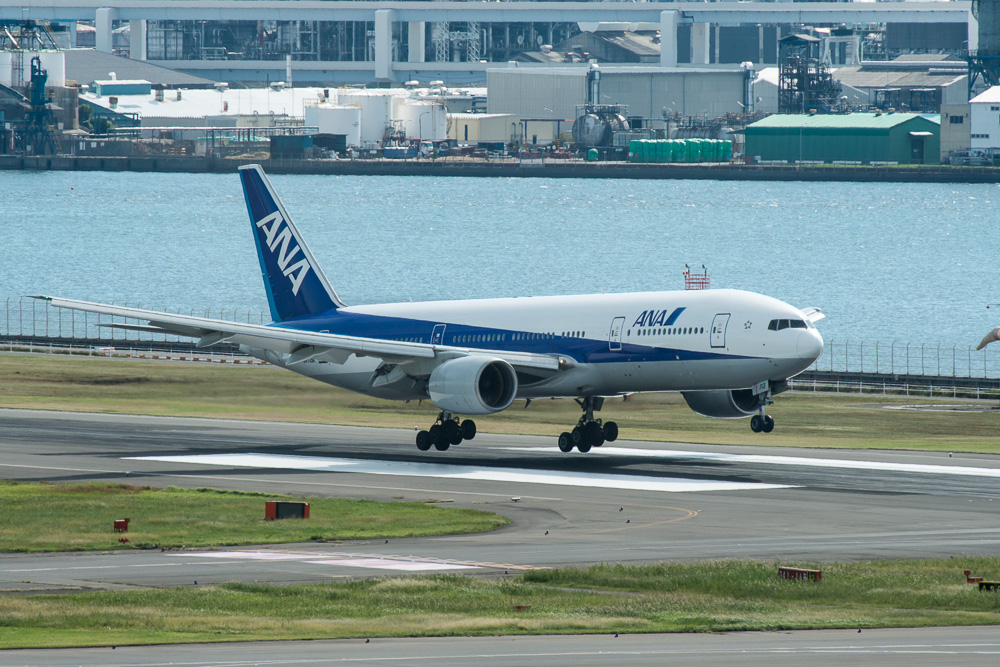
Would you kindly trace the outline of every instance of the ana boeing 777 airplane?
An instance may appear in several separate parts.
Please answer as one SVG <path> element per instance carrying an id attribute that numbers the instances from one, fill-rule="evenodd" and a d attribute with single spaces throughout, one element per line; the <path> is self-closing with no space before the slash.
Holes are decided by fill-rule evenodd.
<path id="1" fill-rule="evenodd" d="M 787 389 L 787 380 L 815 363 L 824 346 L 814 323 L 824 317 L 818 308 L 800 309 L 765 295 L 729 289 L 446 301 L 346 306 L 334 291 L 259 165 L 246 165 L 239 170 L 273 323 L 256 325 L 44 296 L 53 306 L 105 314 L 145 323 L 115 322 L 112 327 L 193 337 L 200 348 L 223 342 L 236 343 L 250 355 L 326 383 L 376 397 L 400 400 L 430 399 L 441 411 L 435 423 L 415 436 L 417 448 L 444 450 L 476 436 L 476 423 L 458 417 L 501 412 L 518 399 L 575 398 L 583 410 L 578 423 L 558 437 L 559 450 L 585 452 L 618 438 L 618 425 L 595 418 L 605 398 L 640 392 L 680 391 L 691 409 L 702 415 L 719 418 L 749 417 L 753 432 L 771 432 L 775 420 L 764 412 L 773 395 Z"/>

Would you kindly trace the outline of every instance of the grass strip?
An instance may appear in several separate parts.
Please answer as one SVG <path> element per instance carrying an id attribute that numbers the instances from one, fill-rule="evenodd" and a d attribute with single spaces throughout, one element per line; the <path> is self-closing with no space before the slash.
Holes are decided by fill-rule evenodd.
<path id="1" fill-rule="evenodd" d="M 429 401 L 408 403 L 381 400 L 337 389 L 277 368 L 253 366 L 233 366 L 38 355 L 0 354 L 0 407 L 138 414 L 288 421 L 407 428 L 427 428 L 439 412 Z M 952 404 L 968 406 L 971 402 L 897 396 L 792 392 L 780 395 L 769 410 L 779 425 L 771 435 L 752 434 L 745 420 L 711 420 L 692 413 L 678 393 L 638 394 L 626 401 L 608 400 L 599 416 L 619 422 L 623 438 L 735 445 L 803 446 L 823 448 L 868 448 L 1000 453 L 996 435 L 1000 410 L 964 411 L 899 409 L 906 405 Z M 556 436 L 579 419 L 579 408 L 570 400 L 534 401 L 528 409 L 513 408 L 494 415 L 476 417 L 481 432 Z"/>
<path id="2" fill-rule="evenodd" d="M 0 598 L 0 648 L 325 638 L 627 632 L 705 632 L 831 628 L 862 628 L 1000 624 L 1000 593 L 982 593 L 964 581 L 963 568 L 1000 579 L 1000 560 L 993 558 L 956 558 L 947 560 L 889 561 L 842 564 L 787 564 L 823 569 L 820 583 L 788 581 L 778 578 L 776 563 L 755 561 L 715 561 L 704 563 L 643 566 L 602 565 L 580 570 L 539 571 L 500 581 L 458 576 L 390 578 L 306 586 L 284 586 L 233 583 L 214 587 L 44 595 L 6 595 Z"/>
<path id="3" fill-rule="evenodd" d="M 508 519 L 482 511 L 440 507 L 424 503 L 388 503 L 342 498 L 302 498 L 260 493 L 206 489 L 153 488 L 122 484 L 91 483 L 70 485 L 0 482 L 0 552 L 31 552 L 155 547 L 218 546 L 459 534 L 488 531 L 507 525 Z M 264 520 L 266 500 L 304 500 L 310 503 L 310 519 Z M 127 534 L 113 532 L 113 521 L 127 517 L 131 520 Z"/>

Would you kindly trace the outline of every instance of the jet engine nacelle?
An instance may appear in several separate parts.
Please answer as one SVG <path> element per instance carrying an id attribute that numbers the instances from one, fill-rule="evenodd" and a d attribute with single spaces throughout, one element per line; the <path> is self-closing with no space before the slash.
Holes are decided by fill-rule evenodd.
<path id="1" fill-rule="evenodd" d="M 742 389 L 738 390 L 722 390 L 682 392 L 684 398 L 691 409 L 698 414 L 709 417 L 730 419 L 747 417 L 757 413 L 763 399 L 764 394 L 754 395 L 750 389 Z"/>
<path id="2" fill-rule="evenodd" d="M 518 386 L 516 374 L 512 366 L 502 359 L 473 355 L 454 359 L 444 362 L 433 370 L 429 378 L 428 389 L 430 397 L 436 406 L 445 411 L 458 414 L 471 415 L 491 414 L 506 409 L 513 402 Z"/>

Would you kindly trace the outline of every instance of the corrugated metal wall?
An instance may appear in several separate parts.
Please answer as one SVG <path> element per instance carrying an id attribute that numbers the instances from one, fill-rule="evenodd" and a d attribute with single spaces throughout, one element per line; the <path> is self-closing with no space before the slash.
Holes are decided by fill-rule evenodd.
<path id="1" fill-rule="evenodd" d="M 940 159 L 940 144 L 939 125 L 929 120 L 917 117 L 890 128 L 810 128 L 778 127 L 746 128 L 746 155 L 752 158 L 757 157 L 764 161 L 782 160 L 792 163 L 799 161 L 819 161 L 828 162 L 841 161 L 869 163 L 874 162 L 896 162 L 900 164 L 912 164 L 912 144 L 914 139 L 909 132 L 931 132 L 932 136 L 917 140 L 923 142 L 923 164 L 938 164 Z"/>
<path id="2" fill-rule="evenodd" d="M 687 116 L 721 116 L 728 112 L 739 113 L 743 99 L 743 75 L 742 71 L 668 70 L 639 67 L 625 68 L 601 67 L 600 104 L 627 104 L 629 115 L 661 120 L 664 109 Z M 487 70 L 488 113 L 511 113 L 522 117 L 545 118 L 557 117 L 575 118 L 576 106 L 586 103 L 586 80 L 587 66 L 561 68 L 558 73 L 551 68 L 520 67 Z"/>
<path id="3" fill-rule="evenodd" d="M 487 113 L 508 113 L 523 117 L 551 117 L 574 118 L 577 105 L 586 103 L 586 66 L 576 67 L 566 67 L 564 71 L 526 67 L 503 69 L 491 69 L 487 71 Z"/>

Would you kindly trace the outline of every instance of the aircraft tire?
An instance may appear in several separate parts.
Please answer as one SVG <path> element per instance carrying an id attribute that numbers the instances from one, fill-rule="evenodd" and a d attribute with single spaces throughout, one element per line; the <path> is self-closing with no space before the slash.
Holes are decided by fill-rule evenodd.
<path id="1" fill-rule="evenodd" d="M 775 424 L 773 417 L 769 416 L 765 416 L 763 424 L 762 429 L 764 433 L 769 433 L 773 431 Z"/>
<path id="2" fill-rule="evenodd" d="M 580 426 L 575 426 L 570 433 L 571 441 L 573 445 L 578 447 L 584 440 L 584 429 Z"/>
<path id="3" fill-rule="evenodd" d="M 581 453 L 585 453 L 590 451 L 592 447 L 591 443 L 585 439 L 577 444 L 577 448 Z"/>
<path id="4" fill-rule="evenodd" d="M 465 440 L 470 440 L 474 439 L 477 433 L 477 427 L 475 422 L 470 419 L 462 421 L 461 427 L 462 435 Z"/>
<path id="5" fill-rule="evenodd" d="M 755 415 L 751 417 L 750 426 L 751 430 L 755 433 L 760 433 L 763 429 L 763 421 L 759 415 Z"/>
<path id="6" fill-rule="evenodd" d="M 428 451 L 432 445 L 432 441 L 429 432 L 425 430 L 417 432 L 416 441 L 416 445 L 419 451 Z"/>
<path id="7" fill-rule="evenodd" d="M 441 426 L 437 424 L 433 424 L 429 429 L 429 436 L 432 443 L 436 443 L 440 440 L 441 430 Z"/>
<path id="8" fill-rule="evenodd" d="M 461 443 L 463 439 L 461 428 L 457 422 L 449 420 L 442 425 L 442 437 L 451 445 L 457 445 Z"/>
<path id="9" fill-rule="evenodd" d="M 564 432 L 560 434 L 558 441 L 558 446 L 560 450 L 565 453 L 571 452 L 573 450 L 574 446 L 570 432 Z"/>
<path id="10" fill-rule="evenodd" d="M 595 421 L 592 421 L 587 423 L 584 429 L 584 439 L 591 447 L 599 447 L 603 445 L 605 440 L 603 432 L 602 426 Z"/>
<path id="11" fill-rule="evenodd" d="M 450 443 L 446 440 L 439 440 L 434 443 L 435 449 L 439 451 L 445 451 L 449 449 Z"/>
<path id="12" fill-rule="evenodd" d="M 619 433 L 618 425 L 614 421 L 610 421 L 603 424 L 603 433 L 605 441 L 609 442 L 613 442 L 617 440 Z"/>

